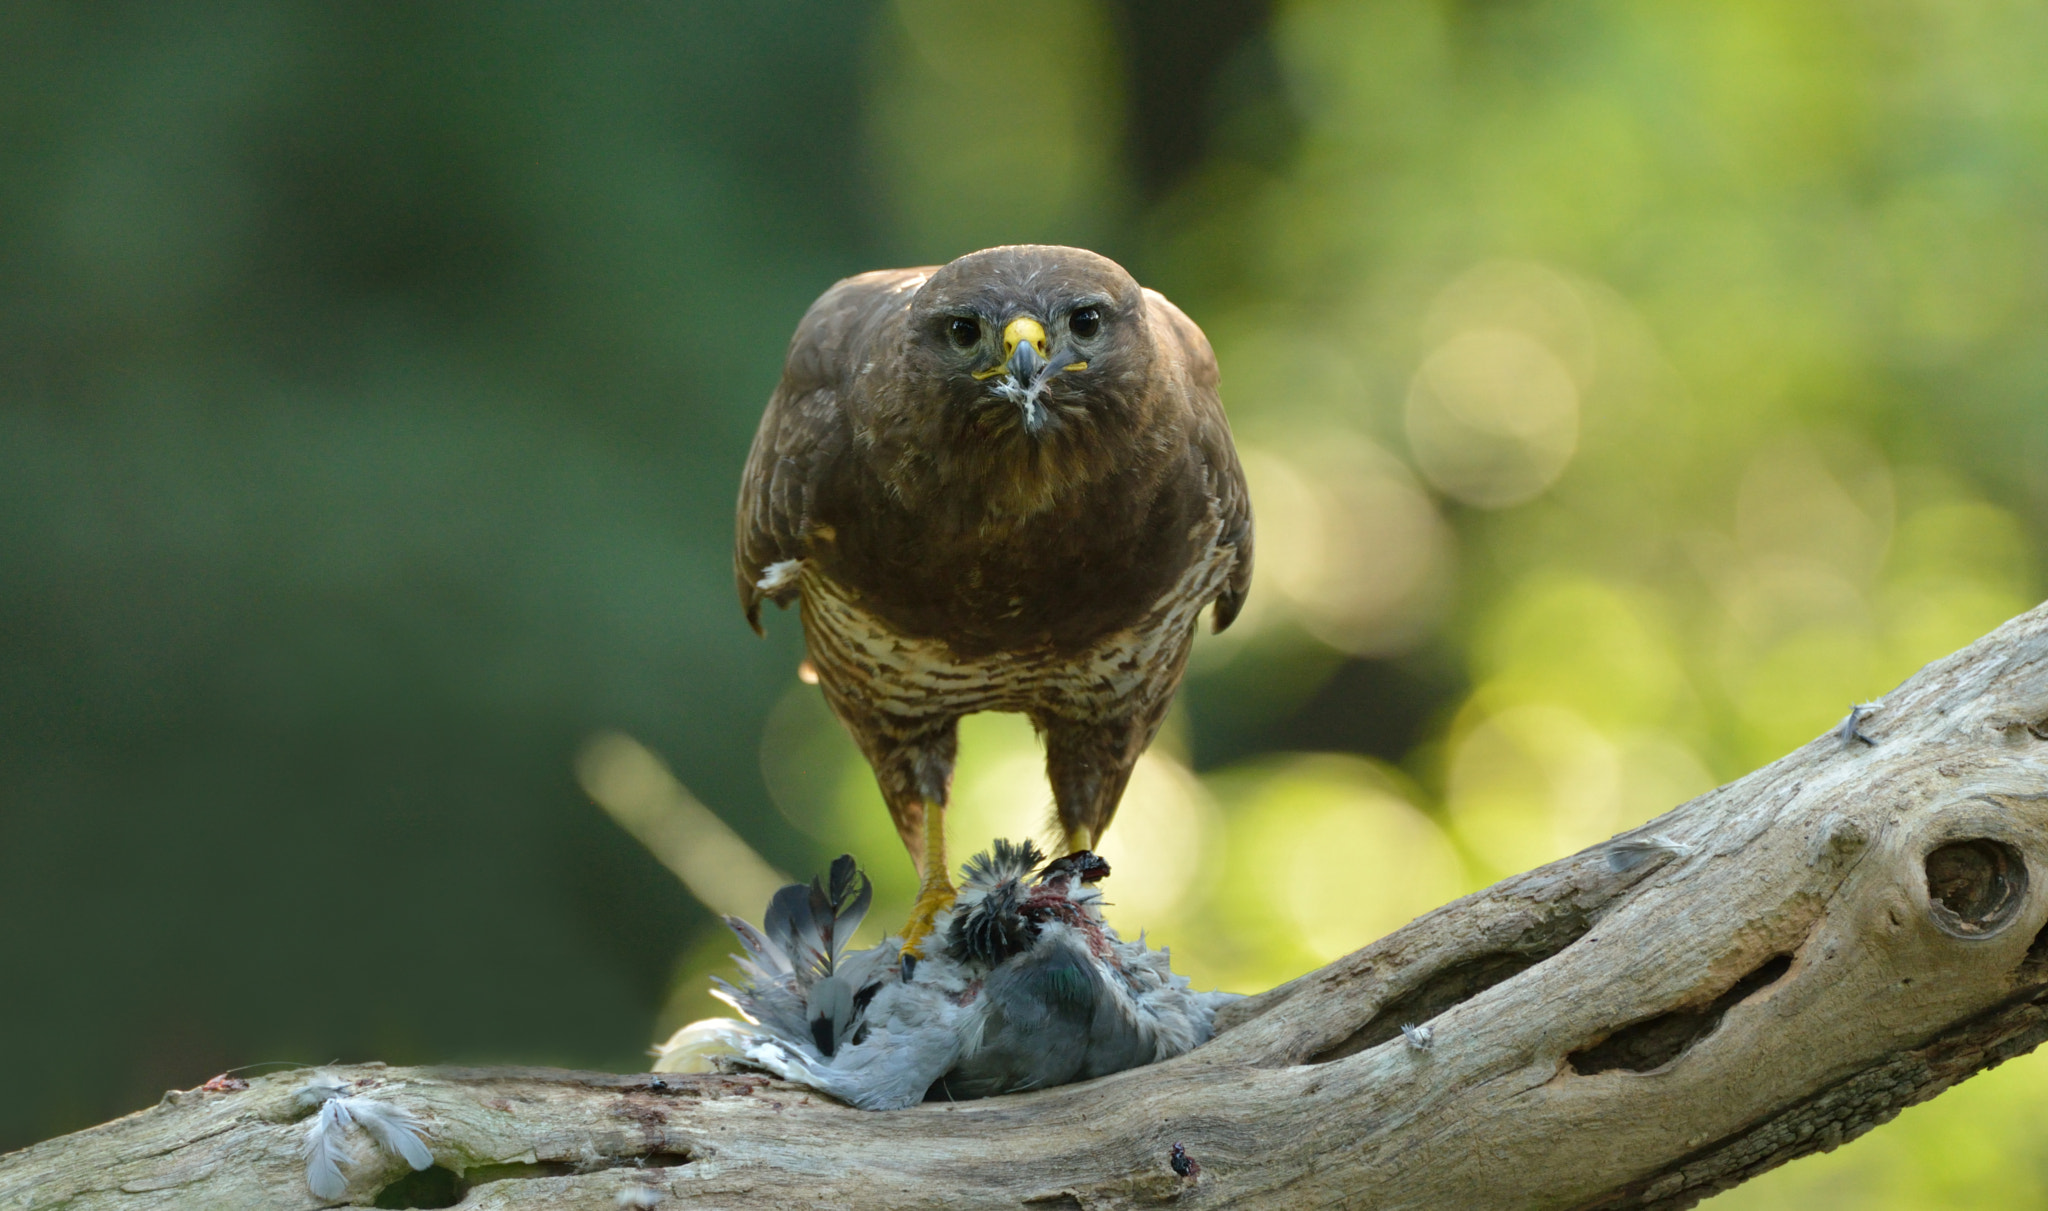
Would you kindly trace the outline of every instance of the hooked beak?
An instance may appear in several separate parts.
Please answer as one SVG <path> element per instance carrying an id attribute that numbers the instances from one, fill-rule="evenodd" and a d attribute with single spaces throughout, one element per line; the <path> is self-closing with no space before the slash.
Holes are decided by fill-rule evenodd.
<path id="1" fill-rule="evenodd" d="M 1011 320 L 1003 332 L 1003 360 L 998 365 L 974 374 L 975 379 L 986 380 L 1006 373 L 1020 385 L 1031 383 L 1048 361 L 1047 337 L 1041 322 L 1025 315 Z"/>
<path id="2" fill-rule="evenodd" d="M 1048 382 L 1058 372 L 1086 370 L 1087 363 L 1080 360 L 1054 369 L 1050 357 L 1049 342 L 1044 326 L 1035 318 L 1023 316 L 1011 320 L 1003 331 L 1003 361 L 998 365 L 975 374 L 975 379 L 984 380 L 1004 376 L 1002 381 L 994 385 L 995 393 L 1013 401 L 1020 409 L 1025 430 L 1035 435 L 1045 428 L 1050 416 L 1042 398 Z"/>

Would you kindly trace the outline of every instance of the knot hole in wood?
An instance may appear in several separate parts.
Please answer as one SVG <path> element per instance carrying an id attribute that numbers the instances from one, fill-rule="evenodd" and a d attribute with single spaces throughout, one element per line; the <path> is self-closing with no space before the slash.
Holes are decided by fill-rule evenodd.
<path id="1" fill-rule="evenodd" d="M 1939 927 L 1953 936 L 1969 939 L 1991 937 L 2014 919 L 2024 904 L 2029 884 L 2028 868 L 2020 852 L 2008 843 L 1982 838 L 1951 841 L 1931 851 L 1924 860 L 1931 916 Z"/>

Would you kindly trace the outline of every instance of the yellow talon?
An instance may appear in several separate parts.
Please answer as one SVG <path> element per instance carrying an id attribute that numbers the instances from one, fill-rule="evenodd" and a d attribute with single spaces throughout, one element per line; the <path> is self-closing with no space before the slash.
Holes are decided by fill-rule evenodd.
<path id="1" fill-rule="evenodd" d="M 957 892 L 948 882 L 924 888 L 913 908 L 910 919 L 904 929 L 902 953 L 914 959 L 925 958 L 924 942 L 933 933 L 936 916 L 954 903 Z"/>
<path id="2" fill-rule="evenodd" d="M 944 836 L 943 804 L 927 802 L 925 806 L 924 829 L 925 851 L 923 881 L 918 898 L 903 932 L 902 954 L 911 961 L 925 957 L 923 942 L 933 931 L 936 916 L 954 903 L 957 893 L 949 878 Z"/>

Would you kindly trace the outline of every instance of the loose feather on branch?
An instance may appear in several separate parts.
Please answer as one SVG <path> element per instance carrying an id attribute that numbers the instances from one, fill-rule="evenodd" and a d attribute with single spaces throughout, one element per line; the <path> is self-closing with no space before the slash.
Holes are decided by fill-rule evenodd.
<path id="1" fill-rule="evenodd" d="M 433 1165 L 434 1157 L 424 1141 L 425 1126 L 414 1114 L 393 1103 L 352 1094 L 352 1085 L 325 1072 L 316 1072 L 298 1092 L 295 1099 L 302 1108 L 316 1108 L 301 1149 L 307 1163 L 308 1188 L 319 1198 L 333 1201 L 345 1196 L 348 1184 L 342 1167 L 354 1165 L 356 1157 L 348 1142 L 348 1127 L 359 1124 L 381 1151 L 404 1160 L 413 1170 L 423 1170 Z"/>

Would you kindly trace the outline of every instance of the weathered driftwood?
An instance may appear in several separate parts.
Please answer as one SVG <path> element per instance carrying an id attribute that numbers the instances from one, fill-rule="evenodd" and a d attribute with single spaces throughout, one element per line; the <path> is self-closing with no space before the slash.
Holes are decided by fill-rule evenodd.
<path id="1" fill-rule="evenodd" d="M 2048 1036 L 2048 606 L 1917 675 L 1849 725 L 1628 835 L 1468 896 L 1325 968 L 1232 1008 L 1217 1041 L 1173 1062 L 1045 1092 L 882 1114 L 852 1111 L 804 1090 L 755 1077 L 646 1077 L 540 1070 L 344 1069 L 424 1117 L 439 1166 L 418 1176 L 365 1150 L 349 1189 L 359 1203 L 505 1208 L 650 1206 L 1115 1207 L 1154 1204 L 1403 1208 L 1679 1208 L 1808 1152 L 1830 1148 Z M 0 1208 L 310 1207 L 291 1096 L 302 1074 L 258 1078 L 247 1091 L 173 1093 L 151 1110 L 0 1158 Z M 1400 1024 L 1428 1022 L 1435 1041 L 1426 1050 L 1402 1039 Z M 1200 1169 L 1183 1178 L 1169 1164 L 1176 1142 Z"/>

